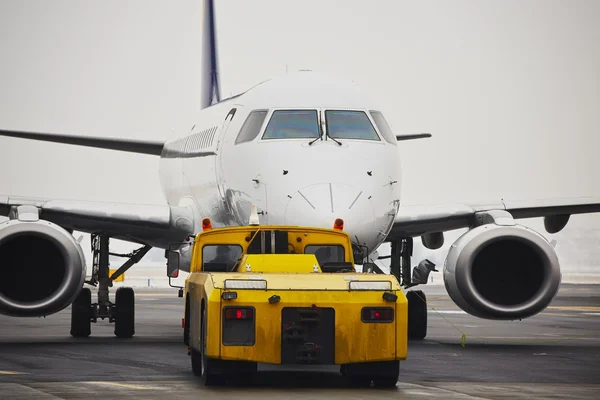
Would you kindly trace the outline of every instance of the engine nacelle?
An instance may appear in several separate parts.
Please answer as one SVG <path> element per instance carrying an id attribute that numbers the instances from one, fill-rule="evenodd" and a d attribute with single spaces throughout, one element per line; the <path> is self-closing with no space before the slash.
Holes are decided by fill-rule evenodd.
<path id="1" fill-rule="evenodd" d="M 11 220 L 0 224 L 0 313 L 11 316 L 28 317 L 46 316 L 61 311 L 72 303 L 82 289 L 86 274 L 86 264 L 83 251 L 71 234 L 59 226 L 47 221 L 24 222 L 17 220 Z"/>
<path id="2" fill-rule="evenodd" d="M 512 320 L 530 317 L 545 309 L 557 293 L 561 280 L 559 261 L 554 249 L 543 236 L 529 228 L 520 225 L 504 226 L 493 224 L 485 224 L 470 230 L 460 237 L 451 247 L 444 266 L 444 277 L 446 289 L 453 300 L 459 307 L 470 314 L 481 318 L 492 319 Z"/>

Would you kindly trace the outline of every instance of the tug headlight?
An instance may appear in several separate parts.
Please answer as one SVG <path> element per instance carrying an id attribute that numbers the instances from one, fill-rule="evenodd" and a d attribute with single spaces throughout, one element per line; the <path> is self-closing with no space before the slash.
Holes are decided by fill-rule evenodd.
<path id="1" fill-rule="evenodd" d="M 267 290 L 267 280 L 260 280 L 238 279 L 226 279 L 224 282 L 224 290 L 235 289 L 250 289 Z"/>
<path id="2" fill-rule="evenodd" d="M 355 281 L 349 281 L 349 290 L 364 290 L 389 291 L 392 289 L 392 285 L 391 281 Z"/>

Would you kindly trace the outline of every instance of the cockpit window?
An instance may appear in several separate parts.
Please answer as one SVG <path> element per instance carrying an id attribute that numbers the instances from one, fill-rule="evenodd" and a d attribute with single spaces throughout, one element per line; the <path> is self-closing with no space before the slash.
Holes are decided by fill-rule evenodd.
<path id="1" fill-rule="evenodd" d="M 368 140 L 381 141 L 365 112 L 361 111 L 335 111 L 331 110 L 325 112 L 325 114 L 327 125 L 327 132 L 329 136 L 335 139 L 349 139 Z"/>
<path id="2" fill-rule="evenodd" d="M 249 114 L 240 131 L 237 137 L 235 142 L 236 144 L 251 141 L 256 138 L 260 131 L 264 121 L 267 115 L 268 111 L 264 110 L 256 110 L 258 111 L 253 111 Z"/>
<path id="3" fill-rule="evenodd" d="M 378 111 L 369 111 L 379 131 L 388 142 L 393 144 L 397 144 L 396 138 L 388 124 L 382 113 Z"/>
<path id="4" fill-rule="evenodd" d="M 265 139 L 286 139 L 309 138 L 319 138 L 319 130 L 317 112 L 316 110 L 279 110 L 274 111 L 262 138 Z"/>

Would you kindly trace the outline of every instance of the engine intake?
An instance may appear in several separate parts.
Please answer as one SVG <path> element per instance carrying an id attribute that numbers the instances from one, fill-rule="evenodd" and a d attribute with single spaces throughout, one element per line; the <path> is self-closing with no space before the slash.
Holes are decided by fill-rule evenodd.
<path id="1" fill-rule="evenodd" d="M 470 230 L 460 237 L 451 247 L 444 266 L 444 278 L 447 291 L 457 305 L 470 314 L 481 318 L 510 320 L 526 318 L 538 313 L 547 307 L 557 293 L 561 280 L 561 276 L 558 258 L 553 248 L 544 237 L 529 228 L 520 225 L 504 226 L 485 224 Z"/>
<path id="2" fill-rule="evenodd" d="M 70 305 L 81 291 L 86 275 L 86 265 L 83 251 L 72 235 L 59 226 L 47 221 L 23 222 L 16 219 L 0 224 L 0 313 L 11 316 L 28 317 L 46 316 L 60 311 Z"/>

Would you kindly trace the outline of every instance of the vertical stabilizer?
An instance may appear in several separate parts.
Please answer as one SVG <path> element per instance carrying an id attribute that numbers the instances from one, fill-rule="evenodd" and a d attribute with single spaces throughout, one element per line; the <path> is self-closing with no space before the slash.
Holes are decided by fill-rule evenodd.
<path id="1" fill-rule="evenodd" d="M 221 101 L 219 82 L 219 75 L 216 38 L 214 0 L 203 0 L 202 37 L 202 52 L 201 89 L 202 93 L 201 108 L 203 109 Z"/>

